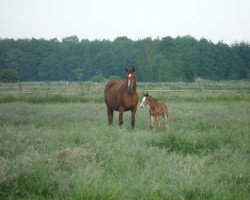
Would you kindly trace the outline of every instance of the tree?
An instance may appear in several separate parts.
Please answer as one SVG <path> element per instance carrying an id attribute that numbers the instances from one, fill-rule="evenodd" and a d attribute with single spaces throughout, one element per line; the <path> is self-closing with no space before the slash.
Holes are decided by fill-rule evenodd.
<path id="1" fill-rule="evenodd" d="M 81 91 L 81 95 L 85 94 L 83 92 L 83 85 L 81 81 L 82 81 L 83 77 L 84 77 L 83 72 L 81 68 L 78 67 L 74 69 L 73 72 L 74 75 L 78 82 L 80 86 Z"/>
<path id="2" fill-rule="evenodd" d="M 78 37 L 74 35 L 75 36 L 71 36 L 63 38 L 62 41 L 63 42 L 77 43 L 79 42 L 79 41 Z"/>
<path id="3" fill-rule="evenodd" d="M 18 82 L 18 72 L 16 70 L 12 69 L 5 69 L 1 71 L 0 74 L 0 81 L 3 82 L 13 83 Z"/>
<path id="4" fill-rule="evenodd" d="M 137 68 L 137 77 L 138 81 L 191 81 L 195 78 L 200 77 L 213 80 L 246 79 L 250 79 L 250 43 L 242 42 L 231 45 L 225 44 L 221 41 L 216 44 L 204 38 L 197 40 L 191 36 L 187 36 L 174 38 L 170 37 L 166 37 L 159 39 L 146 38 L 141 40 L 134 41 L 124 36 L 116 38 L 114 41 L 104 40 L 98 40 L 90 41 L 85 39 L 80 41 L 76 35 L 63 38 L 61 42 L 55 38 L 50 40 L 40 39 L 0 39 L 0 71 L 8 69 L 14 69 L 18 74 L 19 80 L 26 81 L 57 81 L 64 80 L 69 81 L 76 80 L 77 82 L 91 80 L 94 75 L 101 75 L 106 78 L 113 76 L 124 77 L 124 67 L 128 66 Z M 73 72 L 77 65 L 84 76 L 79 79 Z"/>
<path id="5" fill-rule="evenodd" d="M 232 46 L 232 48 L 236 53 L 239 57 L 239 58 L 242 62 L 242 65 L 238 67 L 238 79 L 249 79 L 250 77 L 250 44 L 249 44 L 245 42 L 242 42 L 237 44 L 237 43 Z"/>
<path id="6" fill-rule="evenodd" d="M 83 72 L 81 68 L 78 67 L 74 69 L 73 72 L 74 75 L 78 82 L 82 80 L 84 76 L 83 77 Z"/>
<path id="7" fill-rule="evenodd" d="M 105 78 L 102 74 L 99 74 L 95 75 L 91 77 L 91 81 L 96 82 L 104 82 Z"/>
<path id="8" fill-rule="evenodd" d="M 157 69 L 155 65 L 155 53 L 153 40 L 151 38 L 147 38 L 139 42 L 139 44 L 137 54 L 137 59 L 136 59 L 139 71 L 139 73 L 142 77 L 143 81 L 156 81 L 157 77 Z"/>
<path id="9" fill-rule="evenodd" d="M 158 73 L 161 74 L 160 77 L 164 77 L 164 81 L 177 81 L 181 79 L 181 71 L 180 66 L 181 60 L 177 45 L 174 39 L 170 37 L 166 37 L 161 40 L 160 40 L 157 46 L 157 52 L 161 60 L 159 62 L 158 60 L 160 68 Z"/>

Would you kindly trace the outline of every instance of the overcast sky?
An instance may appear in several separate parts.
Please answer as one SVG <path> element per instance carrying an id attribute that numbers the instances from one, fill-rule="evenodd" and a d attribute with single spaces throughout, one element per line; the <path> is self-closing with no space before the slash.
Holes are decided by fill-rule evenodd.
<path id="1" fill-rule="evenodd" d="M 147 37 L 160 38 L 167 36 L 175 37 L 180 36 L 190 35 L 198 39 L 203 37 L 216 43 L 221 40 L 229 44 L 238 41 L 250 42 L 250 0 L 0 0 L 0 38 L 43 38 L 47 39 L 56 38 L 61 39 L 68 36 L 76 35 L 81 39 L 87 39 L 91 40 L 100 39 L 108 39 L 112 40 L 119 36 L 126 36 L 132 40 L 142 39 Z"/>

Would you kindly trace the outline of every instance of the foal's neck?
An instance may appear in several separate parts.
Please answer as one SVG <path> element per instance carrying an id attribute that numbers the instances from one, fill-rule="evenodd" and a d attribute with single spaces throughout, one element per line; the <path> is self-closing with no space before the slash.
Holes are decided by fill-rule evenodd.
<path id="1" fill-rule="evenodd" d="M 158 104 L 158 102 L 153 98 L 151 98 L 149 102 L 150 108 L 155 108 Z"/>

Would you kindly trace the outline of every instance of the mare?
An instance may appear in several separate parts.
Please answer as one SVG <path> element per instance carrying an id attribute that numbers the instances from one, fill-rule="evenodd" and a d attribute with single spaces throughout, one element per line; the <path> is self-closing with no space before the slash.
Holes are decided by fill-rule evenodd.
<path id="1" fill-rule="evenodd" d="M 132 129 L 134 129 L 135 121 L 135 116 L 137 109 L 138 99 L 138 95 L 136 89 L 136 75 L 135 68 L 129 69 L 126 68 L 127 75 L 125 79 L 126 80 L 113 80 L 109 81 L 105 87 L 104 93 L 104 97 L 107 108 L 107 113 L 109 125 L 112 125 L 113 119 L 113 114 L 114 110 L 119 112 L 119 125 L 123 125 L 123 112 L 131 110 L 131 125 Z"/>
<path id="2" fill-rule="evenodd" d="M 168 128 L 168 110 L 166 104 L 162 102 L 158 102 L 151 96 L 147 93 L 143 96 L 140 106 L 142 108 L 147 104 L 151 105 L 150 106 L 149 112 L 150 114 L 150 129 L 154 128 L 153 127 L 154 117 L 156 118 L 158 130 L 160 130 L 160 116 L 165 117 L 166 122 L 165 126 L 167 130 Z"/>

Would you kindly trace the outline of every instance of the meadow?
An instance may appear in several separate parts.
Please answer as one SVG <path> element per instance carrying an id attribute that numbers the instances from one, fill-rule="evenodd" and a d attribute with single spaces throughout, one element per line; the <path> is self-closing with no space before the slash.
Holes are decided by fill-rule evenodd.
<path id="1" fill-rule="evenodd" d="M 149 130 L 149 120 L 148 107 L 137 109 L 135 131 L 130 128 L 130 112 L 124 113 L 124 126 L 118 127 L 118 114 L 115 113 L 113 126 L 108 126 L 106 114 L 106 107 L 103 100 L 104 83 L 84 83 L 84 91 L 82 95 L 78 84 L 62 82 L 54 83 L 23 83 L 21 92 L 16 84 L 0 84 L 0 199 L 177 199 L 248 199 L 250 195 L 249 155 L 250 151 L 250 82 L 208 82 L 203 81 L 192 83 L 138 83 L 138 90 L 141 101 L 142 93 L 147 91 L 158 100 L 162 100 L 167 103 L 169 110 L 169 130 Z"/>

